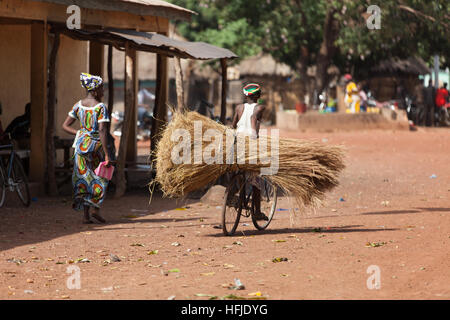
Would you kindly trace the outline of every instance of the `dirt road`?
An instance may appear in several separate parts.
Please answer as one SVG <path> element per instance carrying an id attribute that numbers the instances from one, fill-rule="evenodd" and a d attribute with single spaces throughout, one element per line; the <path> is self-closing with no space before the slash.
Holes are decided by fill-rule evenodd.
<path id="1" fill-rule="evenodd" d="M 219 229 L 213 228 L 220 222 L 220 208 L 203 204 L 196 199 L 183 202 L 155 197 L 151 205 L 145 188 L 130 192 L 122 199 L 106 199 L 103 212 L 109 224 L 81 225 L 81 216 L 71 210 L 70 197 L 38 198 L 28 210 L 14 204 L 14 194 L 9 194 L 6 206 L 0 210 L 0 299 L 168 299 L 204 299 L 232 295 L 246 298 L 263 297 L 270 299 L 450 299 L 450 129 L 420 129 L 416 132 L 373 131 L 346 133 L 298 133 L 281 131 L 281 136 L 320 140 L 328 144 L 343 144 L 348 148 L 347 167 L 342 176 L 340 186 L 329 194 L 323 207 L 314 212 L 298 213 L 294 216 L 288 211 L 278 211 L 267 231 L 257 233 L 249 220 L 241 221 L 235 237 L 224 237 Z M 229 289 L 238 278 L 246 288 L 242 290 Z M 283 198 L 278 205 L 279 209 L 290 209 L 289 199 Z M 79 271 L 79 283 L 74 278 L 69 272 Z M 273 262 L 273 258 L 287 258 L 287 262 Z M 121 261 L 115 263 L 109 254 L 115 254 Z"/>

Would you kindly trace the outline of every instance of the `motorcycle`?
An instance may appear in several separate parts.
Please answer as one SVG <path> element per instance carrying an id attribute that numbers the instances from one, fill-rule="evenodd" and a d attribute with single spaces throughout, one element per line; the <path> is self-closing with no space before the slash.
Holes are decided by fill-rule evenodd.
<path id="1" fill-rule="evenodd" d="M 406 95 L 404 99 L 405 111 L 406 109 L 408 119 L 414 123 L 416 125 L 424 122 L 425 118 L 425 111 L 424 109 L 419 107 L 414 103 L 414 99 L 412 96 Z"/>
<path id="2" fill-rule="evenodd" d="M 368 91 L 367 94 L 367 102 L 366 100 L 367 107 L 369 107 L 374 108 L 378 106 L 377 101 L 374 96 L 372 92 L 370 91 Z"/>
<path id="3" fill-rule="evenodd" d="M 438 117 L 440 125 L 443 126 L 450 126 L 450 102 L 447 102 L 446 104 L 441 107 L 437 108 L 439 109 L 438 112 L 439 117 Z"/>

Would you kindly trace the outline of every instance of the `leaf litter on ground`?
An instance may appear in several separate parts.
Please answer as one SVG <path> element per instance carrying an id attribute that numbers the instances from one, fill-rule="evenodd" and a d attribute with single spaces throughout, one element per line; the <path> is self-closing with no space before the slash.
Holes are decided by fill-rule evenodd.
<path id="1" fill-rule="evenodd" d="M 277 258 L 273 258 L 272 261 L 272 262 L 276 263 L 281 262 L 288 261 L 288 258 L 284 257 L 275 257 Z"/>
<path id="2" fill-rule="evenodd" d="M 388 243 L 386 242 L 367 242 L 366 245 L 366 247 L 380 247 Z"/>

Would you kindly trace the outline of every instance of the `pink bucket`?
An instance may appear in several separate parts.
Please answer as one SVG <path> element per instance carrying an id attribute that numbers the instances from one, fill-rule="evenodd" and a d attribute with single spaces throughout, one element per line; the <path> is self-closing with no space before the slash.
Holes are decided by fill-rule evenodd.
<path id="1" fill-rule="evenodd" d="M 111 180 L 112 177 L 114 172 L 114 167 L 115 166 L 111 165 L 108 167 L 106 167 L 106 162 L 101 162 L 98 167 L 94 171 L 97 176 L 104 178 L 108 180 Z"/>

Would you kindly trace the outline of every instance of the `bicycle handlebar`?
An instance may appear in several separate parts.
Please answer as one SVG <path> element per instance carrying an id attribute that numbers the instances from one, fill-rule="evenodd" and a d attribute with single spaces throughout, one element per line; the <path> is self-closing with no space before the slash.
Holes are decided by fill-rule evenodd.
<path id="1" fill-rule="evenodd" d="M 11 144 L 7 145 L 0 145 L 0 150 L 7 149 L 13 150 L 14 146 Z"/>

